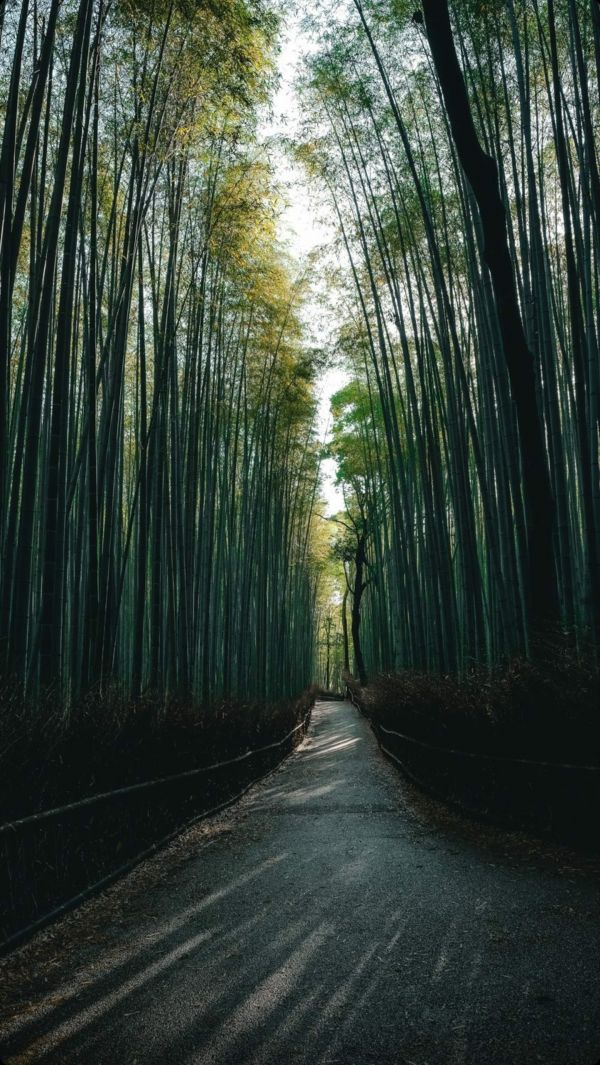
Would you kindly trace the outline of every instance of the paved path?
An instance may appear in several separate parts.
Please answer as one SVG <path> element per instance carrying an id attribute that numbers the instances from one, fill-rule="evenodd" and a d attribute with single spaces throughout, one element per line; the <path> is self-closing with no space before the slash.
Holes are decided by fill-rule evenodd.
<path id="1" fill-rule="evenodd" d="M 67 1065 L 425 1065 L 593 1065 L 600 1057 L 600 895 L 592 866 L 521 837 L 475 826 L 418 795 L 381 756 L 368 726 L 348 704 L 318 704 L 309 737 L 291 758 L 229 813 L 186 832 L 173 847 L 43 935 L 0 967 L 3 1062 Z"/>

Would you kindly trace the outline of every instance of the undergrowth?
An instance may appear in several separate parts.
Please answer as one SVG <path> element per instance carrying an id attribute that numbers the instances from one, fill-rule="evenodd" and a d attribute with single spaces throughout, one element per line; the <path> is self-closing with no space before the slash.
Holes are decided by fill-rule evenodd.
<path id="1" fill-rule="evenodd" d="M 257 701 L 222 700 L 204 708 L 189 698 L 174 696 L 167 699 L 146 695 L 134 704 L 117 689 L 90 692 L 66 713 L 58 701 L 49 697 L 37 704 L 26 703 L 14 688 L 6 686 L 0 693 L 0 821 L 5 821 L 99 792 L 171 774 L 232 757 L 283 738 L 302 719 L 314 701 L 315 689 L 309 688 L 296 698 L 268 704 Z"/>
<path id="2" fill-rule="evenodd" d="M 351 677 L 348 682 L 370 716 L 383 725 L 434 744 L 471 750 L 586 763 L 600 763 L 600 672 L 591 654 L 582 654 L 569 645 L 556 641 L 539 664 L 518 656 L 493 669 L 473 668 L 462 677 L 407 670 L 399 673 L 381 673 L 371 679 L 368 687 L 361 689 Z"/>

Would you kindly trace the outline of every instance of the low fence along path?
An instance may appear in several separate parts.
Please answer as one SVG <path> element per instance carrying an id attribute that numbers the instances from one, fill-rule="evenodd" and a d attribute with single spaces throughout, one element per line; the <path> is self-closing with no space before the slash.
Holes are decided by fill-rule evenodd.
<path id="1" fill-rule="evenodd" d="M 595 865 L 525 838 L 470 823 L 420 795 L 384 759 L 366 721 L 348 703 L 317 703 L 308 737 L 294 755 L 229 812 L 185 832 L 171 847 L 0 963 L 0 1058 L 6 1065 L 45 1062 L 60 1065 L 306 1065 L 514 1065 L 542 1061 L 549 1065 L 593 1065 L 600 1057 L 600 892 Z"/>

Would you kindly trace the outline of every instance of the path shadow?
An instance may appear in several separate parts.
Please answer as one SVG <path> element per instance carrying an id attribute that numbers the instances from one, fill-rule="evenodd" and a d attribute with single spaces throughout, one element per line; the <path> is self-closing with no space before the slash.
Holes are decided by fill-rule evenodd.
<path id="1" fill-rule="evenodd" d="M 2 1052 L 7 1065 L 362 1065 L 507 1065 L 544 1061 L 551 1065 L 589 1065 L 597 1058 L 600 1040 L 597 894 L 584 887 L 575 917 L 568 915 L 574 888 L 559 878 L 549 879 L 491 864 L 489 855 L 466 858 L 464 850 L 426 849 L 420 827 L 402 825 L 386 766 L 386 787 L 368 786 L 356 772 L 364 756 L 380 758 L 356 723 L 342 714 L 314 733 L 298 759 L 263 785 L 226 838 L 175 871 L 159 889 L 148 892 L 143 915 L 131 914 L 133 932 L 108 930 L 103 943 L 77 946 L 75 922 L 71 940 L 75 961 L 60 960 L 44 974 L 48 984 L 24 988 L 20 1013 L 6 1022 Z"/>

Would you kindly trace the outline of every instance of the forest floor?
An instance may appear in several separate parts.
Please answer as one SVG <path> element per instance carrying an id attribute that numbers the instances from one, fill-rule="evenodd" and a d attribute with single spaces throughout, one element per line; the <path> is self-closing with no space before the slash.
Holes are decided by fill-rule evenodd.
<path id="1" fill-rule="evenodd" d="M 467 820 L 420 794 L 385 761 L 366 722 L 348 703 L 318 703 L 307 739 L 296 752 L 232 810 L 183 833 L 172 846 L 0 963 L 0 1057 L 6 1065 L 45 1062 L 57 1065 L 431 1065 L 594 1065 L 600 1057 L 600 885 L 597 860 Z"/>

